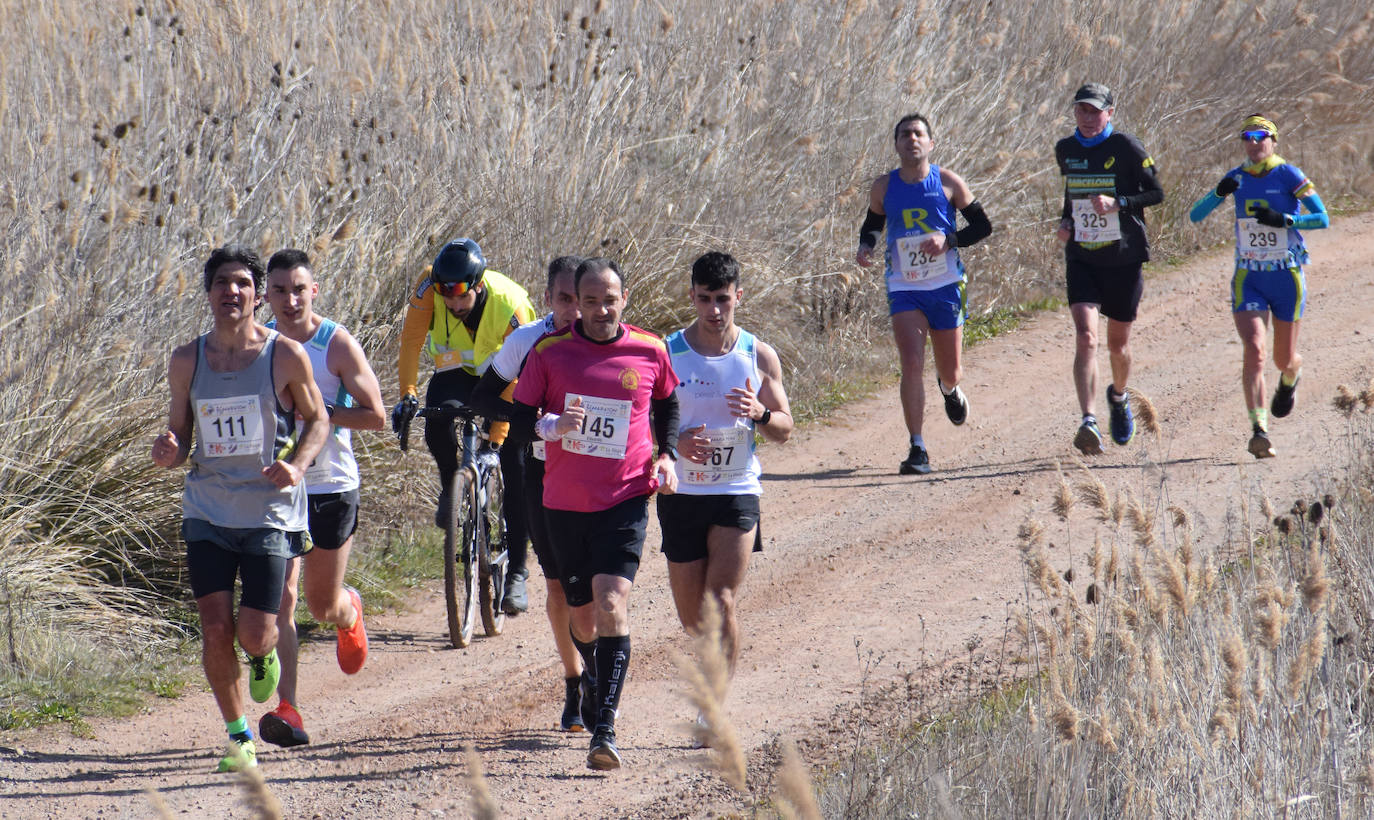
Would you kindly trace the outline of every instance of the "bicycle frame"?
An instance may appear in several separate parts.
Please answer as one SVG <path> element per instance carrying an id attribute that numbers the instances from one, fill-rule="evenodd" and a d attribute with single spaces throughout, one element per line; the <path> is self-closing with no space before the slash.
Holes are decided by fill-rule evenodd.
<path id="1" fill-rule="evenodd" d="M 424 407 L 416 413 L 430 423 L 453 423 L 460 451 L 460 468 L 454 479 L 449 519 L 444 526 L 445 582 L 450 638 L 455 649 L 466 646 L 471 640 L 476 612 L 479 608 L 487 636 L 499 635 L 504 626 L 503 600 L 508 557 L 504 519 L 504 481 L 497 452 L 486 446 L 476 412 L 458 403 Z M 409 420 L 399 433 L 402 451 L 408 449 Z"/>

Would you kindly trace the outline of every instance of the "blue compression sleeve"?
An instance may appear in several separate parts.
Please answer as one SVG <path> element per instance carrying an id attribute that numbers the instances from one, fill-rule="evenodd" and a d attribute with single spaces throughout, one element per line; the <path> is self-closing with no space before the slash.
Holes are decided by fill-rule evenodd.
<path id="1" fill-rule="evenodd" d="M 1189 218 L 1191 222 L 1196 223 L 1203 221 L 1213 210 L 1225 201 L 1223 198 L 1218 196 L 1214 190 L 1209 190 L 1206 194 L 1194 203 L 1189 212 Z"/>
<path id="2" fill-rule="evenodd" d="M 1295 215 L 1292 226 L 1299 229 L 1320 229 L 1329 227 L 1330 223 L 1329 216 L 1321 199 L 1318 194 L 1314 193 L 1300 199 L 1301 202 L 1311 213 Z"/>

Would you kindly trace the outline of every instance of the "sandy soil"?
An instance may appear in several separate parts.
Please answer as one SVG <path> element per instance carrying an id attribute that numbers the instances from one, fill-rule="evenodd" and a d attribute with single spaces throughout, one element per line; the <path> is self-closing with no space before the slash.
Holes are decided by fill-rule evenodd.
<path id="1" fill-rule="evenodd" d="M 772 743 L 780 737 L 810 738 L 813 757 L 827 757 L 819 738 L 843 739 L 865 694 L 935 660 L 962 655 L 971 641 L 997 645 L 1022 588 L 1015 530 L 1029 513 L 1046 514 L 1057 461 L 1072 469 L 1077 457 L 1069 444 L 1078 419 L 1070 373 L 1073 336 L 1067 310 L 1037 316 L 1021 329 L 970 350 L 964 372 L 973 415 L 962 429 L 948 425 L 932 389 L 926 436 L 936 471 L 925 478 L 895 475 L 905 447 L 895 389 L 846 407 L 828 424 L 811 427 L 784 447 L 764 446 L 766 550 L 752 564 L 740 612 L 746 633 L 742 664 L 727 703 L 751 762 L 751 787 L 766 792 Z M 653 531 L 632 603 L 633 658 L 619 729 L 627 766 L 604 775 L 585 769 L 586 737 L 556 732 L 562 685 L 541 605 L 508 622 L 506 634 L 457 651 L 446 648 L 442 595 L 436 587 L 412 602 L 411 612 L 371 618 L 372 654 L 362 674 L 347 678 L 337 669 L 329 641 L 315 644 L 303 659 L 301 700 L 314 742 L 298 749 L 260 748 L 261 771 L 289 817 L 458 817 L 471 812 L 461 750 L 470 742 L 480 751 L 492 794 L 507 817 L 706 816 L 748 805 L 703 769 L 704 753 L 691 748 L 683 724 L 693 717 L 672 660 L 688 646 L 677 623 Z M 1284 507 L 1346 461 L 1345 422 L 1330 405 L 1337 384 L 1364 385 L 1374 371 L 1373 216 L 1342 217 L 1332 230 L 1311 233 L 1310 301 L 1300 346 L 1307 359 L 1296 412 L 1270 426 L 1278 458 L 1258 463 L 1244 451 L 1248 433 L 1239 386 L 1240 350 L 1227 308 L 1228 252 L 1213 253 L 1152 275 L 1134 337 L 1135 387 L 1153 400 L 1164 432 L 1109 450 L 1090 464 L 1103 481 L 1195 510 L 1200 544 L 1220 544 L 1235 530 L 1240 498 L 1266 494 Z M 155 817 L 144 790 L 156 789 L 177 817 L 247 816 L 235 779 L 211 773 L 222 729 L 208 692 L 151 705 L 135 718 L 94 722 L 94 739 L 72 738 L 63 728 L 4 736 L 0 744 L 0 817 Z M 1055 558 L 1067 570 L 1072 556 L 1062 551 Z"/>

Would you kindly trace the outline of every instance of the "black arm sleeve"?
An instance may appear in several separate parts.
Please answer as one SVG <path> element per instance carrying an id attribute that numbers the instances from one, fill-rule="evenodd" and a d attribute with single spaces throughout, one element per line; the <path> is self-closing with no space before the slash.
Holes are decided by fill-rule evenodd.
<path id="1" fill-rule="evenodd" d="M 675 449 L 680 417 L 679 402 L 675 391 L 663 399 L 651 399 L 651 406 L 654 436 L 657 447 L 657 453 L 661 454 L 671 448 Z"/>
<path id="2" fill-rule="evenodd" d="M 502 394 L 511 383 L 497 374 L 494 368 L 488 367 L 473 389 L 469 402 L 476 411 L 488 419 L 498 421 L 508 421 L 513 408 L 512 403 L 502 398 Z"/>
<path id="3" fill-rule="evenodd" d="M 507 441 L 514 441 L 521 445 L 534 441 L 538 438 L 535 428 L 535 422 L 538 417 L 538 408 L 517 401 L 512 404 L 509 421 L 510 425 L 507 436 Z"/>
<path id="4" fill-rule="evenodd" d="M 958 247 L 968 247 L 991 235 L 993 228 L 980 203 L 976 200 L 960 210 L 960 212 L 969 224 L 955 232 L 955 238 Z"/>
<path id="5" fill-rule="evenodd" d="M 859 239 L 859 245 L 863 247 L 876 248 L 886 225 L 886 217 L 869 209 L 860 230 Z"/>

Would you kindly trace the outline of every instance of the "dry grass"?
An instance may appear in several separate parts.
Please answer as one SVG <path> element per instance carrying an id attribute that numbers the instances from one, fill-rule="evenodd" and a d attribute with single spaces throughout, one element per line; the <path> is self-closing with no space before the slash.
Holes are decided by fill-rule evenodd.
<path id="1" fill-rule="evenodd" d="M 957 0 L 909 5 L 776 3 L 598 3 L 589 8 L 522 3 L 500 15 L 483 3 L 397 0 L 365 15 L 345 1 L 188 4 L 174 0 L 51 1 L 39 16 L 18 5 L 0 10 L 0 169 L 0 454 L 0 608 L 7 620 L 0 697 L 55 682 L 70 659 L 108 657 L 132 628 L 152 638 L 172 605 L 185 605 L 176 535 L 178 476 L 149 467 L 147 445 L 164 419 L 166 354 L 207 323 L 198 270 L 210 247 L 235 239 L 269 251 L 290 244 L 313 252 L 324 290 L 318 308 L 350 326 L 373 358 L 388 396 L 405 286 L 441 240 L 459 233 L 478 237 L 494 265 L 536 289 L 546 260 L 569 251 L 617 256 L 631 278 L 631 321 L 665 331 L 688 318 L 683 289 L 686 264 L 705 248 L 728 248 L 747 264 L 742 320 L 778 348 L 795 395 L 824 395 L 825 385 L 892 368 L 881 283 L 850 261 L 869 179 L 892 166 L 890 123 L 910 109 L 932 117 L 939 162 L 961 171 L 986 206 L 998 232 L 968 254 L 975 312 L 1060 293 L 1061 261 L 1049 233 L 1059 205 L 1051 144 L 1071 128 L 1067 98 L 1083 79 L 1102 79 L 1118 90 L 1118 123 L 1141 136 L 1158 160 L 1170 198 L 1150 215 L 1161 258 L 1220 240 L 1181 217 L 1189 201 L 1238 157 L 1232 137 L 1239 117 L 1254 109 L 1274 110 L 1286 154 L 1313 177 L 1328 200 L 1374 193 L 1367 114 L 1374 100 L 1370 16 L 1355 3 L 1168 0 L 1144 22 L 1123 2 L 1091 8 L 1061 0 L 1006 5 Z M 413 457 L 398 459 L 383 437 L 360 436 L 367 499 L 383 543 L 432 485 Z M 1235 64 L 1263 66 L 1263 91 Z M 1125 510 L 1108 498 L 1104 516 Z"/>
<path id="2" fill-rule="evenodd" d="M 1374 479 L 1374 421 L 1361 414 L 1352 418 L 1352 459 L 1344 478 L 1329 478 L 1329 493 L 1293 502 L 1287 515 L 1274 517 L 1269 499 L 1258 499 L 1267 516 L 1248 532 L 1196 533 L 1187 509 L 1173 504 L 1159 517 L 1147 512 L 1165 504 L 1122 494 L 1127 511 L 1120 521 L 1100 515 L 1100 503 L 1111 494 L 1093 475 L 1079 483 L 1080 508 L 1065 504 L 1062 486 L 1043 501 L 1049 511 L 1070 511 L 1053 527 L 1028 518 L 1019 538 L 1028 591 L 1016 621 L 1021 653 L 1040 674 L 1028 683 L 974 704 L 923 718 L 911 741 L 873 752 L 885 765 L 848 769 L 821 793 L 827 815 L 882 818 L 907 811 L 919 816 L 1044 817 L 1369 816 L 1374 809 L 1370 692 L 1374 690 L 1374 623 L 1374 499 L 1365 489 Z M 1070 546 L 1079 583 L 1067 584 L 1046 564 L 1045 539 Z M 1095 539 L 1091 551 L 1071 546 L 1086 537 Z"/>
<path id="3" fill-rule="evenodd" d="M 703 606 L 700 633 L 694 638 L 695 658 L 679 657 L 677 663 L 681 675 L 688 685 L 687 698 L 702 716 L 702 724 L 692 724 L 691 730 L 699 744 L 709 749 L 712 767 L 724 781 L 741 794 L 748 795 L 747 772 L 744 752 L 725 707 L 729 681 L 728 661 L 722 643 L 722 617 L 719 602 L 708 594 Z"/>

